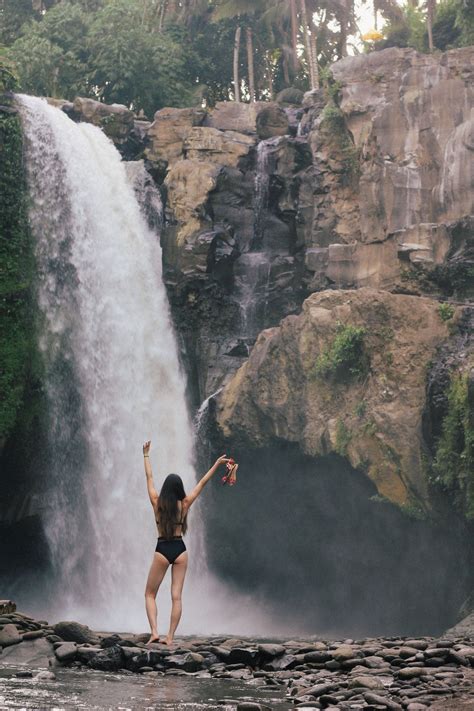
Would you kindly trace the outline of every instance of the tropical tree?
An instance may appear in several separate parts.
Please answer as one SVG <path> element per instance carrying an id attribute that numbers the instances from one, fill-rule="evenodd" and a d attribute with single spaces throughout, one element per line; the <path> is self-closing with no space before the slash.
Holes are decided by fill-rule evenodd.
<path id="1" fill-rule="evenodd" d="M 249 98 L 251 102 L 255 101 L 256 92 L 255 87 L 254 49 L 253 44 L 253 29 L 251 19 L 257 14 L 265 11 L 265 0 L 218 0 L 214 13 L 214 17 L 215 21 L 236 17 L 242 20 L 245 27 L 247 54 Z M 240 82 L 238 70 L 239 66 L 239 59 L 241 32 L 241 25 L 237 24 L 235 36 L 234 45 L 234 58 L 233 62 L 234 70 L 234 82 L 235 100 L 240 102 Z"/>

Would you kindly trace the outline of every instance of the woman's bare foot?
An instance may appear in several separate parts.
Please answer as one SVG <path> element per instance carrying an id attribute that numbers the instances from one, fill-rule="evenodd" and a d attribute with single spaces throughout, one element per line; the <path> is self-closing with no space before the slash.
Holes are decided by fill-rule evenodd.
<path id="1" fill-rule="evenodd" d="M 149 639 L 146 644 L 157 643 L 161 642 L 160 641 L 158 634 L 154 634 L 152 633 Z"/>
<path id="2" fill-rule="evenodd" d="M 168 646 L 172 646 L 173 642 L 173 639 L 168 637 L 165 638 L 164 644 Z"/>

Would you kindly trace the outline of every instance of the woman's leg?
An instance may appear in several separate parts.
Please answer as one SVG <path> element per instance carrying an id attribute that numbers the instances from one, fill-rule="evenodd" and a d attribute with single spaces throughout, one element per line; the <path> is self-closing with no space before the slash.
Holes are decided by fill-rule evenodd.
<path id="1" fill-rule="evenodd" d="M 145 592 L 145 601 L 146 611 L 151 630 L 151 636 L 147 643 L 159 640 L 157 626 L 157 613 L 156 596 L 160 585 L 169 566 L 169 563 L 163 555 L 155 552 L 147 580 Z"/>
<path id="2" fill-rule="evenodd" d="M 188 563 L 188 553 L 185 551 L 176 559 L 172 566 L 172 583 L 171 588 L 172 606 L 169 631 L 166 640 L 166 644 L 171 644 L 173 640 L 175 632 L 181 617 L 182 607 L 181 596 Z"/>

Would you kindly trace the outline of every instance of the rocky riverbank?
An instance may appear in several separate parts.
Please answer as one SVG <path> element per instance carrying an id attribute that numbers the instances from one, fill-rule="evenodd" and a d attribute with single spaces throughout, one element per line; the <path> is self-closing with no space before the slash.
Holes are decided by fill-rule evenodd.
<path id="1" fill-rule="evenodd" d="M 205 678 L 242 680 L 252 687 L 286 687 L 288 704 L 295 708 L 340 710 L 366 709 L 422 711 L 426 709 L 474 709 L 474 638 L 462 628 L 454 628 L 441 638 L 423 637 L 412 639 L 401 637 L 335 640 L 301 639 L 275 643 L 222 637 L 202 638 L 178 638 L 171 648 L 158 644 L 146 645 L 147 635 L 97 632 L 76 622 L 49 623 L 15 611 L 0 615 L 0 666 L 25 667 L 16 675 L 30 678 L 36 673 L 54 680 L 55 670 L 64 666 L 127 674 L 139 673 L 158 680 L 165 676 L 190 676 Z M 260 704 L 246 701 L 236 705 L 238 710 L 269 708 Z"/>

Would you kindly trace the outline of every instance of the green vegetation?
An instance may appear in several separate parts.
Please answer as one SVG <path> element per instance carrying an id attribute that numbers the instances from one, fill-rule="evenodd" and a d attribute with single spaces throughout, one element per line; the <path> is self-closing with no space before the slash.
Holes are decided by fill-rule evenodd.
<path id="1" fill-rule="evenodd" d="M 343 112 L 335 102 L 333 97 L 324 108 L 321 115 L 322 121 L 321 128 L 326 131 L 330 139 L 340 154 L 343 167 L 343 175 L 347 176 L 350 180 L 358 178 L 360 170 L 359 156 L 359 152 L 352 139 L 346 127 Z"/>
<path id="2" fill-rule="evenodd" d="M 367 408 L 367 404 L 366 401 L 362 400 L 362 401 L 358 402 L 355 407 L 354 409 L 354 413 L 358 418 L 362 418 L 366 413 Z"/>
<path id="3" fill-rule="evenodd" d="M 11 108 L 12 113 L 0 112 L 0 161 L 2 168 L 0 175 L 0 381 L 1 402 L 0 407 L 0 440 L 6 437 L 14 426 L 22 403 L 34 348 L 33 323 L 31 312 L 30 293 L 33 270 L 33 257 L 27 217 L 27 200 L 22 151 L 22 134 L 19 118 Z M 3 75 L 2 80 L 10 85 L 13 80 L 11 76 Z M 4 104 L 8 99 L 4 96 L 2 100 Z"/>
<path id="4" fill-rule="evenodd" d="M 339 6 L 329 7 L 316 0 L 306 0 L 305 11 L 296 0 L 155 0 L 4 0 L 0 5 L 1 20 L 0 41 L 2 53 L 15 62 L 23 91 L 30 93 L 73 99 L 77 94 L 111 102 L 122 103 L 137 111 L 142 110 L 150 116 L 161 107 L 208 103 L 235 98 L 234 77 L 243 100 L 268 98 L 287 86 L 310 89 L 309 73 L 315 86 L 318 80 L 318 61 L 309 64 L 306 57 L 307 38 L 311 32 L 313 11 L 318 22 L 319 62 L 322 66 L 344 55 L 347 31 L 355 28 L 353 11 L 345 12 Z M 238 45 L 234 63 L 233 50 L 238 36 Z M 338 23 L 341 32 L 334 31 Z"/>
<path id="5" fill-rule="evenodd" d="M 433 466 L 433 481 L 447 490 L 453 498 L 456 506 L 462 510 L 467 519 L 474 519 L 474 416 L 469 401 L 469 374 L 456 373 L 452 376 L 448 394 L 448 408 L 442 424 L 442 433 L 437 443 Z"/>
<path id="6" fill-rule="evenodd" d="M 442 321 L 447 321 L 453 318 L 455 311 L 454 307 L 448 303 L 441 303 L 438 308 L 439 315 Z"/>
<path id="7" fill-rule="evenodd" d="M 376 43 L 376 49 L 383 49 L 390 46 L 411 47 L 421 52 L 430 52 L 429 26 L 431 22 L 432 48 L 444 51 L 451 48 L 467 46 L 474 44 L 474 0 L 442 0 L 438 3 L 415 4 L 408 1 L 403 7 L 388 14 L 388 23 L 384 29 L 385 39 Z M 433 11 L 431 19 L 427 6 L 431 4 Z"/>
<path id="8" fill-rule="evenodd" d="M 352 438 L 352 434 L 345 424 L 341 419 L 337 419 L 336 429 L 335 448 L 336 453 L 343 457 L 347 455 L 347 449 L 349 445 Z"/>
<path id="9" fill-rule="evenodd" d="M 312 370 L 312 376 L 316 378 L 328 378 L 334 381 L 345 382 L 355 379 L 361 379 L 368 373 L 369 359 L 364 347 L 365 328 L 351 325 L 346 325 L 339 323 L 337 327 L 336 334 L 330 346 L 320 353 Z"/>

